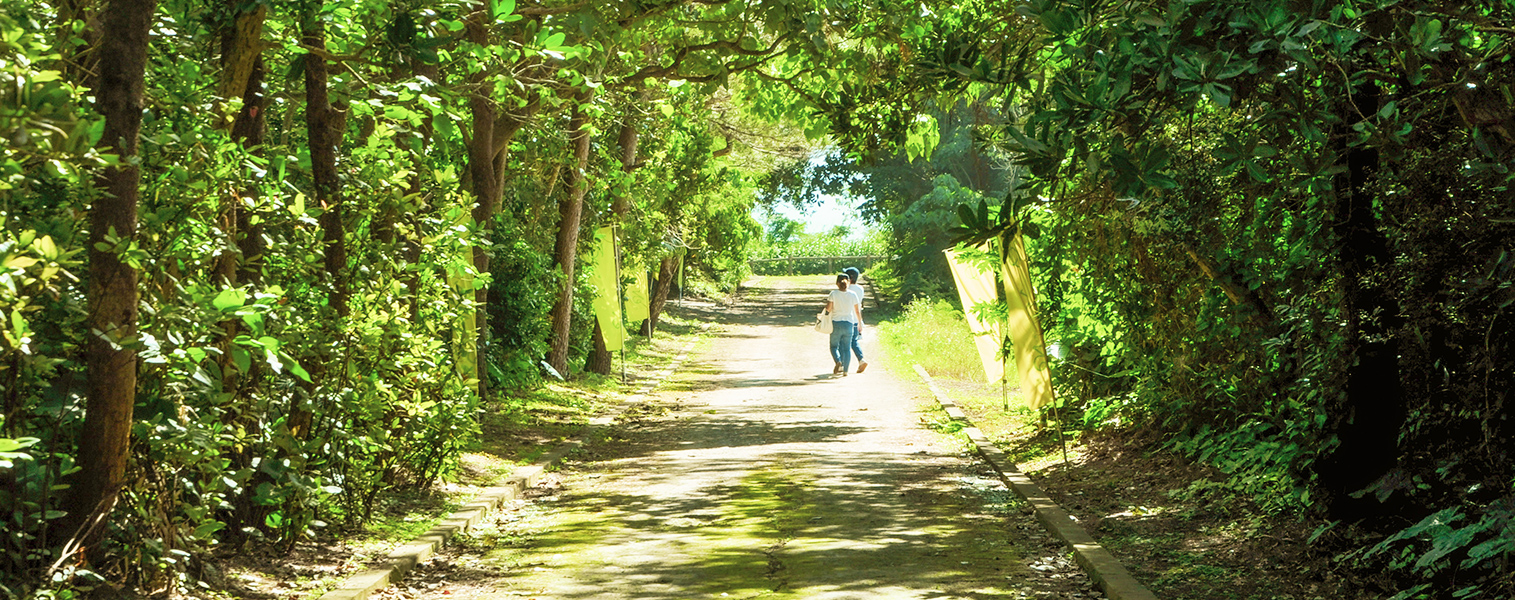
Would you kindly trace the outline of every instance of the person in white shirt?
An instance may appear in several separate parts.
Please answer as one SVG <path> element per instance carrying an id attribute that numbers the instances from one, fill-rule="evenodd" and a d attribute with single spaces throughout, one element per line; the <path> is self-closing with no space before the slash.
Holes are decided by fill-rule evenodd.
<path id="1" fill-rule="evenodd" d="M 861 330 L 863 323 L 861 316 L 861 311 L 865 294 L 863 285 L 857 282 L 860 276 L 860 270 L 855 267 L 848 267 L 843 271 L 849 278 L 848 291 L 856 296 L 859 310 L 859 319 L 854 329 L 850 345 L 852 353 L 856 356 L 858 363 L 857 373 L 863 373 L 868 365 L 864 358 L 860 345 Z"/>
<path id="2" fill-rule="evenodd" d="M 840 273 L 836 278 L 837 289 L 830 292 L 824 309 L 830 316 L 833 327 L 830 337 L 830 350 L 835 364 L 833 374 L 846 377 L 852 356 L 849 348 L 855 328 L 862 320 L 857 296 L 847 291 L 851 281 L 846 273 Z"/>

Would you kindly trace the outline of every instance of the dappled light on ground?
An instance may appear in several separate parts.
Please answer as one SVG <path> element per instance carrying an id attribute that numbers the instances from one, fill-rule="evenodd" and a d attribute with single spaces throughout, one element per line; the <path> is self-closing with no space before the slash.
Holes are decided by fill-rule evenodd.
<path id="1" fill-rule="evenodd" d="M 461 550 L 440 559 L 393 593 L 434 598 L 753 598 L 772 594 L 800 598 L 1091 598 L 1092 585 L 988 468 L 963 455 L 956 441 L 920 427 L 921 391 L 880 369 L 843 380 L 814 376 L 830 367 L 822 337 L 807 326 L 823 287 L 806 288 L 779 279 L 780 289 L 760 289 L 739 305 L 715 310 L 725 317 L 687 367 L 649 403 L 633 410 L 602 439 L 584 449 L 533 499 L 517 504 L 470 537 Z M 865 352 L 878 353 L 877 344 L 865 339 Z"/>

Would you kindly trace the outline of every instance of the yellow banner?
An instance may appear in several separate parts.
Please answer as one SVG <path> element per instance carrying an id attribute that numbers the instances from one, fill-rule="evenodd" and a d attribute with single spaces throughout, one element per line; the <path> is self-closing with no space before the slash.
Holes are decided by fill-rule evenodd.
<path id="1" fill-rule="evenodd" d="M 606 226 L 595 233 L 595 249 L 591 256 L 591 264 L 585 266 L 590 271 L 590 281 L 598 288 L 592 305 L 603 336 L 607 350 L 614 352 L 623 349 L 626 334 L 622 321 L 616 255 L 616 247 L 613 228 Z"/>
<path id="2" fill-rule="evenodd" d="M 999 356 L 1002 337 L 998 323 L 979 319 L 974 316 L 972 308 L 975 304 L 997 301 L 998 293 L 993 271 L 981 272 L 974 267 L 961 261 L 956 251 L 949 249 L 945 251 L 974 340 L 988 382 L 997 382 L 1004 378 L 1004 364 Z"/>
<path id="3" fill-rule="evenodd" d="M 648 274 L 645 269 L 638 269 L 631 286 L 626 290 L 626 303 L 625 312 L 627 321 L 634 324 L 650 318 L 650 302 Z"/>
<path id="4" fill-rule="evenodd" d="M 1029 275 L 1028 258 L 1022 237 L 1017 235 L 1010 242 L 1005 256 L 1004 273 L 1008 298 L 1008 323 L 1020 380 L 1020 387 L 1029 406 L 1033 409 L 1052 404 L 1053 400 L 1045 341 L 1035 313 L 1035 294 Z"/>

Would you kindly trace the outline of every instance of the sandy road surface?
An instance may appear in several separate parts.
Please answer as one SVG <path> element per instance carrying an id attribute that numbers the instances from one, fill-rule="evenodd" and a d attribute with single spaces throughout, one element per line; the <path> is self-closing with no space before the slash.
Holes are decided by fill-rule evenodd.
<path id="1" fill-rule="evenodd" d="M 876 361 L 865 374 L 833 379 L 824 336 L 803 326 L 823 302 L 828 278 L 763 279 L 734 307 L 705 306 L 720 325 L 664 390 L 570 462 L 536 497 L 508 508 L 458 548 L 435 559 L 387 595 L 391 597 L 579 599 L 706 598 L 1098 598 L 1082 574 L 1066 560 L 1067 550 L 1044 534 L 1026 510 L 960 442 L 922 428 L 919 417 L 931 399 L 919 382 L 903 381 Z M 864 353 L 878 354 L 876 341 L 865 328 Z"/>

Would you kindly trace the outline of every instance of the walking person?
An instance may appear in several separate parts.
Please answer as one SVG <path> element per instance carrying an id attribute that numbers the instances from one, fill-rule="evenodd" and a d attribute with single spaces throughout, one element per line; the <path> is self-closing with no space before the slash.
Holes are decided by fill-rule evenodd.
<path id="1" fill-rule="evenodd" d="M 860 346 L 861 330 L 863 326 L 863 321 L 861 315 L 861 310 L 864 303 L 865 289 L 863 285 L 858 282 L 861 271 L 855 267 L 847 267 L 843 272 L 849 277 L 848 291 L 856 296 L 858 304 L 858 320 L 854 329 L 851 342 L 851 350 L 858 362 L 857 373 L 862 374 L 868 366 Z"/>
<path id="2" fill-rule="evenodd" d="M 861 318 L 857 296 L 847 291 L 851 281 L 845 272 L 836 276 L 837 289 L 830 292 L 824 309 L 830 316 L 833 327 L 830 337 L 830 349 L 834 363 L 833 375 L 846 376 L 852 356 L 850 349 L 854 331 Z"/>

